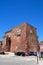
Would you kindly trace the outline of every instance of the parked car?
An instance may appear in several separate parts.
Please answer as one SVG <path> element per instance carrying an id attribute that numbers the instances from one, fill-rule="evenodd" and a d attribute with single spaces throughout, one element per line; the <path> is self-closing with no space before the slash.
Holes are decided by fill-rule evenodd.
<path id="1" fill-rule="evenodd" d="M 34 52 L 34 56 L 37 56 L 37 52 Z"/>
<path id="2" fill-rule="evenodd" d="M 41 56 L 43 56 L 43 52 L 41 52 Z"/>
<path id="3" fill-rule="evenodd" d="M 15 55 L 21 56 L 25 56 L 25 53 L 23 52 L 16 52 Z"/>
<path id="4" fill-rule="evenodd" d="M 0 51 L 0 54 L 4 55 L 5 53 L 2 51 Z"/>
<path id="5" fill-rule="evenodd" d="M 26 52 L 16 52 L 15 55 L 22 56 L 28 56 L 30 55 Z"/>
<path id="6" fill-rule="evenodd" d="M 20 56 L 21 53 L 19 52 L 17 52 L 14 54 Z"/>
<path id="7" fill-rule="evenodd" d="M 29 55 L 31 56 L 34 55 L 32 56 L 37 56 L 37 52 L 30 52 Z"/>
<path id="8" fill-rule="evenodd" d="M 22 56 L 37 56 L 37 52 L 16 52 L 15 55 Z"/>
<path id="9" fill-rule="evenodd" d="M 27 52 L 25 52 L 25 56 L 29 56 L 29 53 Z"/>

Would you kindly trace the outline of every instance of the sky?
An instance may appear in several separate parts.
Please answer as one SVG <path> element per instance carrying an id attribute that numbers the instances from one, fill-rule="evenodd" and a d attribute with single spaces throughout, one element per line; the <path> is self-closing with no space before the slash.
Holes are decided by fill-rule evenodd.
<path id="1" fill-rule="evenodd" d="M 43 41 L 43 0 L 0 0 L 0 42 L 2 40 L 5 32 L 12 29 L 12 28 L 24 23 L 25 22 L 26 22 L 37 28 L 37 32 L 38 38 L 39 41 Z"/>

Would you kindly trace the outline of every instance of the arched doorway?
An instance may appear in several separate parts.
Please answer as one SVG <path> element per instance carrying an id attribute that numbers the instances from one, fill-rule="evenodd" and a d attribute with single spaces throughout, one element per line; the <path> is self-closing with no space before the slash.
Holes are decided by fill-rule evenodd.
<path id="1" fill-rule="evenodd" d="M 10 51 L 11 47 L 11 39 L 12 38 L 8 37 L 6 39 L 6 47 L 7 49 L 5 50 Z"/>

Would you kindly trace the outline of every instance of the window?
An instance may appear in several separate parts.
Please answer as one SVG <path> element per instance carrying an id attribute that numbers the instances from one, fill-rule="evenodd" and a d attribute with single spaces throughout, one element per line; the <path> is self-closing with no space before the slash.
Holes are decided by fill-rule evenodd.
<path id="1" fill-rule="evenodd" d="M 11 33 L 7 34 L 8 37 L 10 38 L 11 37 Z"/>
<path id="2" fill-rule="evenodd" d="M 32 33 L 32 30 L 30 28 L 30 33 Z"/>
<path id="3" fill-rule="evenodd" d="M 16 34 L 19 36 L 21 33 L 21 29 L 18 29 Z"/>

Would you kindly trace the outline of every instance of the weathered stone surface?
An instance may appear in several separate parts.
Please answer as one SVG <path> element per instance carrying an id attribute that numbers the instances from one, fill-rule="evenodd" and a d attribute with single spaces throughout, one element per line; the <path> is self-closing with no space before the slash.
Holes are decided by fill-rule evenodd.
<path id="1" fill-rule="evenodd" d="M 36 52 L 37 51 L 38 39 L 37 40 L 36 28 L 35 28 L 32 26 L 26 23 L 23 24 L 18 26 L 14 28 L 10 31 L 6 32 L 5 35 L 7 37 L 3 38 L 2 45 L 3 51 L 7 51 L 8 53 L 8 51 L 13 52 L 31 52 L 29 51 Z M 9 43 L 9 39 L 7 43 L 6 40 L 8 39 L 6 39 L 9 35 L 10 41 Z M 9 44 L 7 48 L 5 48 L 5 47 L 8 42 Z"/>

